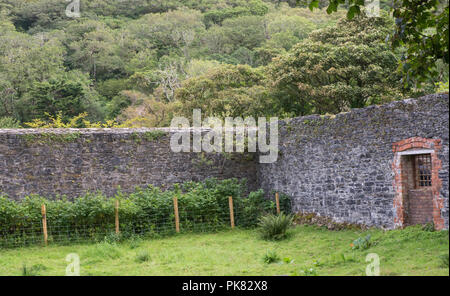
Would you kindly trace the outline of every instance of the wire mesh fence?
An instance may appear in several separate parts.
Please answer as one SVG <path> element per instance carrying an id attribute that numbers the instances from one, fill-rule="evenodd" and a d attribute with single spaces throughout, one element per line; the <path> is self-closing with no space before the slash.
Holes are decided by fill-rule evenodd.
<path id="1" fill-rule="evenodd" d="M 14 225 L 10 227 L 5 227 L 0 218 L 0 222 L 3 226 L 0 230 L 0 248 L 8 248 L 38 245 L 79 243 L 84 242 L 99 242 L 109 238 L 116 240 L 119 236 L 123 239 L 135 236 L 140 236 L 151 238 L 173 235 L 179 233 L 216 232 L 236 227 L 245 228 L 255 227 L 262 213 L 260 208 L 254 208 L 244 205 L 239 199 L 236 203 L 230 196 L 228 203 L 223 203 L 222 207 L 217 206 L 213 207 L 199 204 L 195 207 L 174 198 L 173 203 L 163 207 L 158 207 L 158 211 L 147 210 L 134 215 L 123 213 L 117 201 L 116 208 L 109 208 L 107 216 L 102 218 L 100 223 L 87 222 L 82 219 L 75 219 L 70 223 L 61 218 L 61 213 L 54 215 L 51 210 L 45 210 L 45 206 L 42 206 L 43 212 L 39 215 L 15 221 Z M 279 212 L 279 203 L 275 203 Z M 105 213 L 99 215 L 105 216 Z"/>

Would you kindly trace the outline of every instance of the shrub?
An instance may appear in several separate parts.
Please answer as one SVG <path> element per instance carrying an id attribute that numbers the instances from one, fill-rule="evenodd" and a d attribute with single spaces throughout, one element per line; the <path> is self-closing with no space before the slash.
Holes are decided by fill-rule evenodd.
<path id="1" fill-rule="evenodd" d="M 436 88 L 436 93 L 449 93 L 449 81 L 445 82 L 439 82 L 435 84 Z"/>
<path id="2" fill-rule="evenodd" d="M 434 222 L 429 222 L 431 223 L 427 223 L 422 226 L 422 230 L 425 231 L 429 232 L 433 232 L 435 231 L 435 227 Z"/>
<path id="3" fill-rule="evenodd" d="M 280 257 L 279 256 L 275 250 L 267 250 L 266 254 L 263 257 L 263 261 L 265 264 L 269 264 L 278 262 L 280 261 Z"/>
<path id="4" fill-rule="evenodd" d="M 63 196 L 49 199 L 36 195 L 31 195 L 20 201 L 14 201 L 5 196 L 0 195 L 0 246 L 16 246 L 39 242 L 42 238 L 41 219 L 41 205 L 45 203 L 47 210 L 47 218 L 49 237 L 56 242 L 91 240 L 113 244 L 137 235 L 152 237 L 175 233 L 173 203 L 173 197 L 178 196 L 180 224 L 181 231 L 214 231 L 230 227 L 228 197 L 233 196 L 236 226 L 243 227 L 253 227 L 257 225 L 259 217 L 265 213 L 270 213 L 274 211 L 273 202 L 265 199 L 263 190 L 250 193 L 246 199 L 245 195 L 246 189 L 245 182 L 234 179 L 223 180 L 209 179 L 204 182 L 188 182 L 165 191 L 153 186 L 149 186 L 145 188 L 136 188 L 134 192 L 125 195 L 119 190 L 114 198 L 110 198 L 100 193 L 89 193 L 72 201 Z M 120 231 L 119 235 L 114 234 L 115 208 L 115 200 L 119 200 Z"/>
<path id="5" fill-rule="evenodd" d="M 135 249 L 140 247 L 143 241 L 142 237 L 139 236 L 135 234 L 134 234 L 130 236 L 128 240 L 130 250 L 131 249 Z"/>
<path id="6" fill-rule="evenodd" d="M 138 254 L 137 252 L 136 261 L 140 263 L 149 261 L 150 260 L 150 256 L 149 252 L 145 250 L 146 251 L 140 251 Z"/>
<path id="7" fill-rule="evenodd" d="M 105 236 L 103 241 L 108 244 L 115 244 L 120 242 L 123 241 L 124 237 L 121 233 L 115 234 L 117 233 L 111 232 Z"/>
<path id="8" fill-rule="evenodd" d="M 6 128 L 4 129 L 11 128 L 19 128 L 21 127 L 19 122 L 15 119 L 12 117 L 0 117 L 0 128 Z"/>
<path id="9" fill-rule="evenodd" d="M 353 242 L 351 245 L 352 249 L 355 250 L 365 250 L 369 248 L 373 245 L 373 242 L 371 240 L 371 236 L 370 234 L 365 237 L 360 237 L 353 241 Z"/>
<path id="10" fill-rule="evenodd" d="M 38 276 L 40 272 L 40 271 L 48 269 L 47 268 L 47 267 L 41 264 L 37 264 L 30 267 L 29 267 L 24 263 L 22 267 L 22 276 Z"/>
<path id="11" fill-rule="evenodd" d="M 276 215 L 271 214 L 261 217 L 259 221 L 260 231 L 262 238 L 268 240 L 281 240 L 287 238 L 287 231 L 290 226 L 292 226 L 293 220 L 293 216 L 288 214 L 280 213 L 282 214 Z"/>
<path id="12" fill-rule="evenodd" d="M 439 255 L 440 262 L 440 266 L 444 268 L 449 268 L 449 254 L 445 254 L 440 256 Z"/>

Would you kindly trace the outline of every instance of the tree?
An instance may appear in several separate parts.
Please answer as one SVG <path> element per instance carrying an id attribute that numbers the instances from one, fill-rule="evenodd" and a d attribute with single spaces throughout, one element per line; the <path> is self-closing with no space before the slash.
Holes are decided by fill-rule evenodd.
<path id="1" fill-rule="evenodd" d="M 117 118 L 118 122 L 122 123 L 126 122 L 145 127 L 152 127 L 169 126 L 170 122 L 177 110 L 181 108 L 180 104 L 177 102 L 170 102 L 168 103 L 162 102 L 151 96 L 135 91 L 123 91 L 120 95 L 130 102 L 129 106 L 126 107 Z"/>
<path id="2" fill-rule="evenodd" d="M 125 66 L 126 60 L 118 54 L 119 42 L 114 32 L 107 28 L 103 27 L 84 34 L 81 40 L 70 43 L 69 46 L 71 53 L 69 60 L 71 67 L 75 69 L 77 68 L 89 73 L 94 80 L 110 78 L 113 76 L 120 76 L 125 74 Z"/>
<path id="3" fill-rule="evenodd" d="M 49 115 L 54 117 L 61 113 L 63 121 L 87 111 L 91 119 L 98 119 L 103 117 L 99 107 L 99 101 L 97 93 L 90 88 L 90 82 L 89 78 L 78 71 L 64 73 L 60 76 L 52 77 L 46 81 L 39 82 L 35 82 L 26 101 L 32 106 L 31 114 L 25 114 L 25 120 L 30 120 L 33 118 L 45 118 Z"/>
<path id="4" fill-rule="evenodd" d="M 373 104 L 389 101 L 402 95 L 400 77 L 396 72 L 397 58 L 383 42 L 384 33 L 389 30 L 389 18 L 369 18 L 360 16 L 351 20 L 343 20 L 335 27 L 316 31 L 308 38 L 293 47 L 291 51 L 274 59 L 273 63 L 268 66 L 269 81 L 274 89 L 274 93 L 280 108 L 285 114 L 295 116 L 316 113 L 336 113 Z"/>
<path id="5" fill-rule="evenodd" d="M 9 29 L 0 32 L 0 107 L 0 116 L 13 116 L 20 121 L 22 112 L 28 113 L 32 107 L 22 101 L 28 94 L 30 89 L 35 82 L 43 82 L 53 76 L 59 75 L 65 71 L 63 64 L 65 51 L 64 48 L 59 41 L 53 38 L 48 38 L 43 34 L 32 36 L 14 31 Z"/>
<path id="6" fill-rule="evenodd" d="M 235 18 L 228 19 L 223 22 L 222 26 L 213 26 L 202 36 L 203 44 L 211 54 L 226 54 L 230 55 L 241 47 L 244 47 L 250 50 L 260 46 L 266 39 L 264 20 L 264 18 L 259 16 L 243 16 Z"/>
<path id="7" fill-rule="evenodd" d="M 395 27 L 388 38 L 393 49 L 396 49 L 404 46 L 408 49 L 401 59 L 401 69 L 404 75 L 404 83 L 411 84 L 414 80 L 419 84 L 436 75 L 436 62 L 441 59 L 448 65 L 449 61 L 449 4 L 448 0 L 394 0 L 394 4 L 392 8 L 392 12 L 395 19 Z M 347 17 L 351 19 L 362 12 L 365 0 L 348 0 L 348 10 Z M 346 0 L 330 0 L 327 10 L 329 14 L 337 11 L 340 4 L 346 3 Z M 312 0 L 308 6 L 312 9 L 319 6 L 319 0 Z"/>
<path id="8" fill-rule="evenodd" d="M 204 13 L 204 21 L 208 28 L 209 27 L 214 24 L 217 25 L 221 25 L 224 20 L 241 16 L 248 16 L 252 15 L 261 16 L 265 15 L 269 9 L 263 1 L 259 0 L 251 0 L 240 6 L 229 7 L 217 9 L 211 9 Z"/>
<path id="9" fill-rule="evenodd" d="M 237 117 L 240 116 L 254 116 L 266 114 L 270 106 L 268 91 L 263 85 L 264 77 L 263 72 L 259 69 L 254 69 L 248 66 L 240 65 L 236 66 L 230 65 L 222 65 L 206 74 L 183 81 L 182 85 L 176 92 L 175 99 L 181 103 L 183 107 L 180 113 L 186 117 L 190 117 L 194 108 L 202 109 L 204 116 L 217 116 L 223 118 L 227 116 Z"/>
<path id="10" fill-rule="evenodd" d="M 140 49 L 149 49 L 156 50 L 159 58 L 173 53 L 183 55 L 188 59 L 191 46 L 196 39 L 205 29 L 200 12 L 188 9 L 180 8 L 180 9 L 161 14 L 149 14 L 144 16 L 138 20 L 132 22 L 126 26 L 125 30 L 133 39 L 138 40 Z"/>

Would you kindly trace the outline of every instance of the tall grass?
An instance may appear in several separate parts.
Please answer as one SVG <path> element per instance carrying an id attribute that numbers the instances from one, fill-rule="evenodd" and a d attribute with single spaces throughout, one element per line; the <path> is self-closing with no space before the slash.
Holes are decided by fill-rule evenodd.
<path id="1" fill-rule="evenodd" d="M 271 214 L 264 216 L 259 219 L 259 230 L 262 238 L 266 240 L 280 240 L 285 239 L 288 235 L 288 229 L 292 226 L 294 218 L 293 215 L 281 213 L 277 215 Z"/>

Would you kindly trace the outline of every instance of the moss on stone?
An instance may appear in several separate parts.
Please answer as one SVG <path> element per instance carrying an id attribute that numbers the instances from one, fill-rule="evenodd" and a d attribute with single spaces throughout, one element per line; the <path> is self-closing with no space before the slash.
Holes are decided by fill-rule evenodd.
<path id="1" fill-rule="evenodd" d="M 80 138 L 81 134 L 77 132 L 73 133 L 62 134 L 52 133 L 29 134 L 27 134 L 21 135 L 22 139 L 24 140 L 27 145 L 38 144 L 44 145 L 63 143 L 67 143 L 74 142 Z"/>

